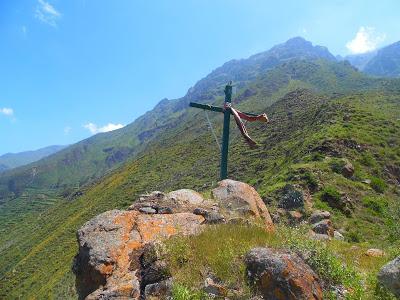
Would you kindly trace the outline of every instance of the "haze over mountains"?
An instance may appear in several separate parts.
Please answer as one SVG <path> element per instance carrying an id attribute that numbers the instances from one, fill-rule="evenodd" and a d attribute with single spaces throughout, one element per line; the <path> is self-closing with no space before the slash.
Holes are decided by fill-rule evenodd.
<path id="1" fill-rule="evenodd" d="M 41 159 L 57 152 L 63 149 L 68 146 L 53 145 L 55 146 L 50 146 L 42 148 L 37 150 L 20 152 L 21 153 L 7 153 L 0 156 L 0 172 L 11 169 L 19 167 L 30 163 L 35 162 Z"/>

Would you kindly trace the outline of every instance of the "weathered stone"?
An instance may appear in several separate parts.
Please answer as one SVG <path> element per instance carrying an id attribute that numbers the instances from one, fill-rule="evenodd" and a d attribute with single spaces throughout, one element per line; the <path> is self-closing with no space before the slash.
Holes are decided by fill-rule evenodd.
<path id="1" fill-rule="evenodd" d="M 214 224 L 225 223 L 225 217 L 219 213 L 215 211 L 209 211 L 211 212 L 206 212 L 208 213 L 204 216 L 206 224 Z"/>
<path id="2" fill-rule="evenodd" d="M 369 179 L 365 179 L 361 181 L 363 182 L 362 183 L 370 185 L 368 184 L 371 184 L 371 180 Z"/>
<path id="3" fill-rule="evenodd" d="M 388 289 L 395 295 L 399 298 L 400 298 L 400 256 L 398 256 L 398 257 L 383 266 L 378 274 L 378 279 L 380 283 Z"/>
<path id="4" fill-rule="evenodd" d="M 215 296 L 219 297 L 223 297 L 226 296 L 228 291 L 227 288 L 220 284 L 215 282 L 212 278 L 208 277 L 205 279 L 204 286 L 204 292 L 215 297 Z"/>
<path id="5" fill-rule="evenodd" d="M 181 189 L 179 190 L 170 192 L 166 195 L 170 198 L 172 198 L 180 202 L 187 202 L 187 203 L 195 205 L 200 204 L 204 201 L 203 197 L 198 193 L 195 191 L 188 189 Z"/>
<path id="6" fill-rule="evenodd" d="M 257 291 L 266 299 L 322 299 L 323 293 L 320 280 L 311 268 L 296 254 L 264 248 L 254 248 L 245 256 L 245 262 L 249 279 L 255 286 Z"/>
<path id="7" fill-rule="evenodd" d="M 156 214 L 157 212 L 156 210 L 150 207 L 142 207 L 140 209 L 139 207 L 139 211 L 142 213 L 151 214 Z"/>
<path id="8" fill-rule="evenodd" d="M 157 260 L 150 265 L 141 272 L 141 286 L 145 286 L 149 284 L 153 284 L 159 282 L 168 278 L 171 276 L 169 269 L 165 261 L 159 260 Z"/>
<path id="9" fill-rule="evenodd" d="M 330 236 L 326 234 L 322 234 L 316 233 L 312 231 L 311 230 L 310 238 L 314 240 L 323 241 L 327 241 L 331 240 L 331 237 Z"/>
<path id="10" fill-rule="evenodd" d="M 101 214 L 84 225 L 78 232 L 79 254 L 76 256 L 74 270 L 77 276 L 77 284 L 79 295 L 83 298 L 102 286 L 105 287 L 97 293 L 93 293 L 90 299 L 97 299 L 92 296 L 111 291 L 115 294 L 127 295 L 136 293 L 135 287 L 131 283 L 128 290 L 128 284 L 121 287 L 125 277 L 132 273 L 130 270 L 136 270 L 140 268 L 139 258 L 143 250 L 143 246 L 148 243 L 166 238 L 172 235 L 179 234 L 187 235 L 199 232 L 201 224 L 204 222 L 204 218 L 190 213 L 164 214 L 142 214 L 137 210 L 125 211 L 114 210 Z M 137 279 L 132 277 L 129 282 Z"/>
<path id="11" fill-rule="evenodd" d="M 205 216 L 208 212 L 206 209 L 202 208 L 195 208 L 193 211 L 194 214 L 199 215 Z"/>
<path id="12" fill-rule="evenodd" d="M 346 160 L 344 166 L 343 166 L 341 171 L 343 176 L 347 178 L 351 178 L 354 174 L 354 167 L 350 162 Z"/>
<path id="13" fill-rule="evenodd" d="M 168 207 L 158 207 L 157 209 L 157 213 L 162 214 L 172 214 L 173 212 L 172 208 Z"/>
<path id="14" fill-rule="evenodd" d="M 225 218 L 220 211 L 224 210 L 230 218 L 241 218 L 246 222 L 263 220 L 269 230 L 274 229 L 267 209 L 255 190 L 246 184 L 234 181 L 220 182 L 220 187 L 215 190 L 217 203 L 210 201 L 204 201 L 201 195 L 191 190 L 180 190 L 166 194 L 157 191 L 141 196 L 127 211 L 113 210 L 101 214 L 84 224 L 77 234 L 79 251 L 74 260 L 73 270 L 76 275 L 76 284 L 80 299 L 139 299 L 147 294 L 155 299 L 157 292 L 165 289 L 163 284 L 170 275 L 163 259 L 165 252 L 162 241 L 176 234 L 185 235 L 193 235 L 202 231 L 206 224 L 213 224 L 225 222 Z"/>
<path id="15" fill-rule="evenodd" d="M 334 239 L 344 241 L 345 238 L 344 237 L 340 232 L 335 230 L 334 233 Z"/>
<path id="16" fill-rule="evenodd" d="M 373 257 L 381 257 L 385 255 L 384 251 L 380 249 L 372 248 L 370 249 L 368 249 L 365 254 L 368 256 Z"/>
<path id="17" fill-rule="evenodd" d="M 312 224 L 318 223 L 319 222 L 325 219 L 330 219 L 331 215 L 330 212 L 326 211 L 322 211 L 318 210 L 314 212 L 313 212 L 309 219 L 309 223 Z"/>
<path id="18" fill-rule="evenodd" d="M 225 216 L 231 218 L 244 216 L 247 218 L 251 217 L 260 218 L 264 221 L 265 226 L 268 231 L 274 231 L 274 226 L 267 208 L 259 195 L 254 188 L 244 183 L 227 179 L 219 182 L 219 187 L 212 190 L 212 197 L 218 201 Z"/>
<path id="19" fill-rule="evenodd" d="M 167 254 L 167 250 L 166 249 L 165 244 L 160 241 L 156 241 L 144 245 L 143 248 L 142 254 L 140 258 L 140 263 L 142 267 L 147 268 L 156 261 L 164 259 L 165 255 Z"/>
<path id="20" fill-rule="evenodd" d="M 147 285 L 146 285 L 144 293 L 145 295 L 145 300 L 149 300 L 170 299 L 172 291 L 172 280 L 170 277 L 169 279 L 165 280 L 155 283 Z"/>
<path id="21" fill-rule="evenodd" d="M 303 217 L 303 214 L 301 212 L 297 211 L 289 211 L 287 215 L 288 215 L 289 223 L 293 225 L 297 225 L 298 224 L 302 221 Z"/>
<path id="22" fill-rule="evenodd" d="M 333 237 L 334 233 L 334 230 L 332 226 L 332 222 L 328 219 L 325 219 L 317 223 L 312 226 L 312 230 L 316 233 L 321 234 L 325 234 L 331 236 L 329 237 Z"/>

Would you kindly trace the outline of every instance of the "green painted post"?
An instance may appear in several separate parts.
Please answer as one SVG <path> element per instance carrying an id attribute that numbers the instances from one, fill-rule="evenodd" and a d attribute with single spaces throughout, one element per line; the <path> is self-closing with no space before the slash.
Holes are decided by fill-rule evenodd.
<path id="1" fill-rule="evenodd" d="M 220 179 L 223 180 L 227 178 L 228 174 L 228 159 L 229 137 L 230 117 L 231 113 L 230 108 L 226 108 L 224 112 L 224 113 L 223 135 L 222 140 L 221 161 L 220 170 Z M 225 90 L 225 104 L 230 103 L 231 103 L 232 91 L 232 86 L 231 82 L 226 85 Z"/>

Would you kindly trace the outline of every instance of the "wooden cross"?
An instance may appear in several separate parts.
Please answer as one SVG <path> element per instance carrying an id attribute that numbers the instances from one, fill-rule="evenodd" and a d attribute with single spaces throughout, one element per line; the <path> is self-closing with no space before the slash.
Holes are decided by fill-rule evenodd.
<path id="1" fill-rule="evenodd" d="M 232 111 L 230 108 L 232 96 L 232 84 L 230 81 L 225 87 L 225 96 L 224 107 L 220 107 L 190 102 L 189 107 L 199 108 L 204 110 L 208 110 L 216 112 L 224 113 L 223 133 L 222 140 L 221 158 L 220 169 L 220 179 L 222 180 L 227 178 L 228 172 L 228 155 L 229 141 L 230 119 L 230 115 L 234 113 Z M 256 117 L 260 115 L 251 113 L 244 113 L 247 115 Z"/>

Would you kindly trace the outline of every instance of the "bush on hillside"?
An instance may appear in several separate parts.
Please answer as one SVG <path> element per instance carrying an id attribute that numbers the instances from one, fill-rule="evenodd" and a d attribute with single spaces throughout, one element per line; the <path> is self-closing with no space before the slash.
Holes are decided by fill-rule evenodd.
<path id="1" fill-rule="evenodd" d="M 385 181 L 377 177 L 372 177 L 371 180 L 371 186 L 375 191 L 379 193 L 383 193 L 384 192 L 386 188 L 386 184 Z"/>

